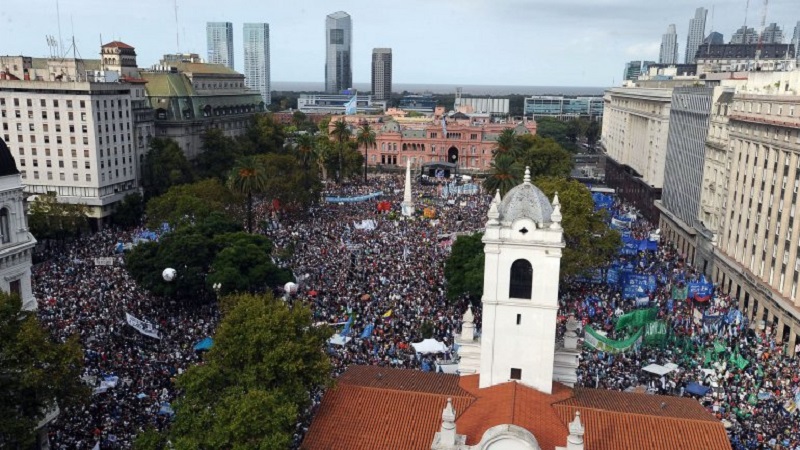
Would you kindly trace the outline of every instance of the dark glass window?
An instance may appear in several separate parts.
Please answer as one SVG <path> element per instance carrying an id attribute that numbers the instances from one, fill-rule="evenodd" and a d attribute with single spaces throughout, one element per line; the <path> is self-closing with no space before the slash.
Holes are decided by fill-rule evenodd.
<path id="1" fill-rule="evenodd" d="M 0 211 L 0 244 L 2 244 L 10 242 L 11 235 L 10 234 L 10 223 L 9 210 L 3 207 Z"/>
<path id="2" fill-rule="evenodd" d="M 515 380 L 520 380 L 521 378 L 521 369 L 517 368 L 512 368 L 510 371 L 510 379 Z"/>
<path id="3" fill-rule="evenodd" d="M 344 44 L 344 30 L 342 29 L 330 29 L 330 44 Z"/>
<path id="4" fill-rule="evenodd" d="M 523 259 L 514 261 L 511 267 L 510 276 L 510 291 L 509 298 L 527 299 L 531 299 L 532 295 L 532 278 L 533 274 L 531 262 Z"/>

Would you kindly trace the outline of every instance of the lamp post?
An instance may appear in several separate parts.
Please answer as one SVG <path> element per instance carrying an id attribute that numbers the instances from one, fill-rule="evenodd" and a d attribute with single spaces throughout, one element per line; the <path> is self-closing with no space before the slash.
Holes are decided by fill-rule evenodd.
<path id="1" fill-rule="evenodd" d="M 212 285 L 212 288 L 215 293 L 217 297 L 219 297 L 222 286 L 222 284 L 218 282 Z"/>

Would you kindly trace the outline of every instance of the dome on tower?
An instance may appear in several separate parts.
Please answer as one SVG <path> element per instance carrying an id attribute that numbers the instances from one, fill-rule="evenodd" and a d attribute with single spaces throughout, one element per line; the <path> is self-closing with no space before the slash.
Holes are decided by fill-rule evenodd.
<path id="1" fill-rule="evenodd" d="M 537 187 L 530 182 L 530 173 L 528 168 L 526 168 L 524 182 L 510 190 L 503 199 L 499 209 L 500 217 L 503 222 L 513 222 L 518 219 L 525 218 L 530 219 L 537 223 L 550 223 L 553 208 L 547 196 Z"/>

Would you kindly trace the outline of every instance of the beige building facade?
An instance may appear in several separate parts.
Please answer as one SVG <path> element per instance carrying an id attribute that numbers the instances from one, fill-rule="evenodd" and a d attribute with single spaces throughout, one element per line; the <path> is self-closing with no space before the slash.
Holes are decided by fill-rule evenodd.
<path id="1" fill-rule="evenodd" d="M 714 280 L 738 299 L 739 304 L 755 327 L 777 327 L 777 339 L 781 342 L 788 340 L 788 349 L 793 353 L 800 330 L 800 297 L 797 292 L 800 281 L 800 213 L 796 210 L 798 190 L 800 186 L 800 72 L 753 73 L 745 84 L 737 89 L 728 117 L 730 168 L 728 176 L 726 205 L 722 213 L 715 255 Z"/>

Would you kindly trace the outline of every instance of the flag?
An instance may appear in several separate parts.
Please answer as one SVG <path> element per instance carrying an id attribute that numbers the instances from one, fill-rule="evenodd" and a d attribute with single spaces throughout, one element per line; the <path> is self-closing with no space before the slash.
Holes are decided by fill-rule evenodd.
<path id="1" fill-rule="evenodd" d="M 652 345 L 660 345 L 664 343 L 666 339 L 667 335 L 667 329 L 666 322 L 659 320 L 648 323 L 645 327 L 645 342 Z"/>
<path id="2" fill-rule="evenodd" d="M 92 449 L 93 450 L 100 450 L 100 445 L 99 441 L 97 442 L 96 443 Z"/>
<path id="3" fill-rule="evenodd" d="M 353 97 L 344 104 L 345 112 L 346 115 L 352 115 L 356 114 L 357 106 L 357 94 L 354 94 Z"/>
<path id="4" fill-rule="evenodd" d="M 686 299 L 688 295 L 688 287 L 685 286 L 681 288 L 675 285 L 672 289 L 672 299 L 677 300 L 686 300 Z"/>
<path id="5" fill-rule="evenodd" d="M 656 319 L 658 308 L 649 308 L 634 311 L 624 315 L 619 318 L 616 325 L 616 329 L 619 330 L 628 327 L 638 328 Z"/>
<path id="6" fill-rule="evenodd" d="M 385 318 L 390 318 L 392 316 L 393 310 L 391 309 L 384 313 L 382 317 Z"/>
<path id="7" fill-rule="evenodd" d="M 348 319 L 341 333 L 339 334 L 344 337 L 345 337 L 349 334 L 353 319 L 353 315 L 351 314 Z"/>
<path id="8" fill-rule="evenodd" d="M 126 319 L 127 323 L 133 327 L 139 332 L 144 335 L 158 339 L 161 339 L 160 335 L 158 331 L 155 326 L 151 323 L 137 318 L 126 312 Z"/>
<path id="9" fill-rule="evenodd" d="M 365 328 L 362 333 L 360 337 L 362 339 L 368 339 L 371 335 L 374 329 L 374 324 L 370 323 Z"/>
<path id="10" fill-rule="evenodd" d="M 714 352 L 717 353 L 721 353 L 726 351 L 726 347 L 718 341 L 715 341 L 713 345 L 714 347 Z"/>

